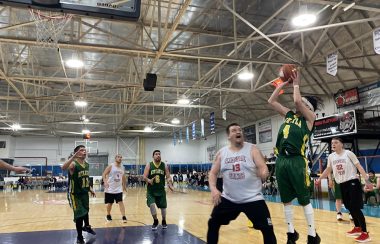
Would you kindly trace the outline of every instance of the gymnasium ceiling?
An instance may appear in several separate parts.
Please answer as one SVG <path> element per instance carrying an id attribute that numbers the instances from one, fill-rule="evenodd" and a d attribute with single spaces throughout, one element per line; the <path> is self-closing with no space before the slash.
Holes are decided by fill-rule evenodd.
<path id="1" fill-rule="evenodd" d="M 208 136 L 210 112 L 215 112 L 217 131 L 232 121 L 247 124 L 274 114 L 266 103 L 274 88 L 267 83 L 277 77 L 279 67 L 285 63 L 293 63 L 301 66 L 303 81 L 300 88 L 303 94 L 325 95 L 329 96 L 341 89 L 347 89 L 380 80 L 380 56 L 375 54 L 372 39 L 373 30 L 380 26 L 380 0 L 355 0 L 356 4 L 348 10 L 343 10 L 353 1 L 345 1 L 336 8 L 331 7 L 341 1 L 305 0 L 166 0 L 162 1 L 142 0 L 140 19 L 136 22 L 117 21 L 75 15 L 65 27 L 57 48 L 44 48 L 36 40 L 36 25 L 28 10 L 0 5 L 0 110 L 1 134 L 67 136 L 78 134 L 85 128 L 94 132 L 93 136 L 171 136 L 173 132 L 197 120 L 198 129 L 200 119 L 204 117 Z M 292 27 L 291 20 L 303 5 L 311 12 L 318 13 L 318 21 L 313 25 L 303 29 Z M 338 74 L 333 76 L 326 74 L 325 57 L 334 51 L 339 55 Z M 142 83 L 147 72 L 158 74 L 157 85 L 154 92 L 144 91 Z M 65 61 L 74 56 L 84 60 L 84 68 L 76 69 L 66 67 Z M 252 69 L 255 75 L 251 81 L 239 81 L 236 74 L 245 68 Z M 82 98 L 88 102 L 87 108 L 75 108 L 74 101 Z M 191 101 L 190 105 L 177 105 L 177 99 L 186 95 Z M 290 95 L 282 95 L 281 100 L 290 107 L 292 99 Z M 7 129 L 14 123 L 20 123 L 23 129 L 15 131 Z M 152 126 L 156 133 L 139 132 L 147 125 Z M 175 117 L 180 120 L 179 126 L 172 126 L 170 122 Z M 227 121 L 222 118 L 222 109 L 227 110 Z M 85 124 L 80 118 L 84 115 L 91 121 Z"/>

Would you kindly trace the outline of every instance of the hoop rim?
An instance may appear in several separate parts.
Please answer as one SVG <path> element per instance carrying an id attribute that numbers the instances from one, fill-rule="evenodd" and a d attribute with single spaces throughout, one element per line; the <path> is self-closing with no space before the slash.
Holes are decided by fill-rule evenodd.
<path id="1" fill-rule="evenodd" d="M 30 11 L 31 15 L 36 16 L 40 19 L 48 19 L 52 20 L 63 19 L 68 19 L 73 17 L 73 14 L 63 13 L 60 15 L 50 16 L 42 13 L 42 12 L 46 12 L 55 13 L 53 12 L 47 11 L 43 11 L 36 9 L 30 8 Z"/>

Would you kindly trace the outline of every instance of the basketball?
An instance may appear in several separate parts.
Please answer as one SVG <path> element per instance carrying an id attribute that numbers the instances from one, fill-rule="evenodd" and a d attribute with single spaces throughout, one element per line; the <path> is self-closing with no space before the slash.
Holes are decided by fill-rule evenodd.
<path id="1" fill-rule="evenodd" d="M 293 70 L 294 71 L 296 71 L 296 66 L 292 64 L 284 64 L 280 69 L 279 75 L 281 80 L 284 82 L 288 81 L 289 79 L 289 83 L 292 83 L 294 81 L 291 78 Z"/>

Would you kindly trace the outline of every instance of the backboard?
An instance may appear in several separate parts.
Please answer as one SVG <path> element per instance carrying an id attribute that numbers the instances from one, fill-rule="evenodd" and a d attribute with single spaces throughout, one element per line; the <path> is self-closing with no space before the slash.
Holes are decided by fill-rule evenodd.
<path id="1" fill-rule="evenodd" d="M 140 15 L 141 0 L 55 0 L 10 0 L 6 1 L 4 0 L 0 0 L 0 4 L 19 7 L 34 8 L 43 10 L 77 14 L 81 15 L 105 18 L 114 19 L 137 21 Z"/>

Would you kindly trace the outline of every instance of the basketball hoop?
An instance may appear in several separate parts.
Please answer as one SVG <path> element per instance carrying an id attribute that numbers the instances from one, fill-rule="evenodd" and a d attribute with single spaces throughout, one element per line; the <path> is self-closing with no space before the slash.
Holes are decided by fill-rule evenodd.
<path id="1" fill-rule="evenodd" d="M 37 40 L 42 46 L 47 47 L 53 48 L 57 47 L 57 44 L 61 37 L 62 32 L 66 25 L 71 19 L 74 16 L 71 14 L 67 14 L 65 13 L 61 14 L 53 12 L 43 12 L 39 10 L 30 9 L 31 16 L 35 22 L 36 26 L 36 32 Z"/>

